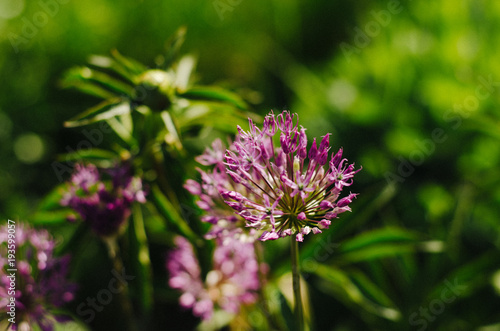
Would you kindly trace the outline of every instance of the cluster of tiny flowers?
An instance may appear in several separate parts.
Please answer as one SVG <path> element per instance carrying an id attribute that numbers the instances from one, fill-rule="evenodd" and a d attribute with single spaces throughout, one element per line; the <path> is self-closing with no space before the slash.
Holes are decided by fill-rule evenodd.
<path id="1" fill-rule="evenodd" d="M 220 139 L 216 139 L 212 144 L 211 148 L 207 148 L 203 154 L 195 158 L 198 163 L 206 167 L 208 170 L 196 169 L 201 175 L 201 183 L 191 179 L 187 180 L 184 186 L 189 192 L 198 198 L 196 203 L 205 213 L 200 220 L 213 224 L 211 228 L 205 236 L 206 239 L 223 238 L 236 238 L 244 242 L 254 242 L 258 233 L 253 229 L 245 228 L 245 220 L 240 216 L 234 213 L 234 210 L 225 203 L 220 193 L 226 191 L 245 190 L 244 186 L 234 183 L 226 172 L 226 167 L 224 163 L 224 157 L 226 148 Z"/>
<path id="2" fill-rule="evenodd" d="M 117 234 L 124 225 L 131 213 L 131 206 L 134 201 L 142 203 L 146 202 L 144 191 L 142 189 L 142 182 L 140 178 L 133 177 L 128 167 L 125 166 L 107 170 L 112 179 L 111 183 L 106 183 L 102 181 L 98 170 L 93 164 L 85 165 L 77 164 L 74 172 L 68 185 L 68 190 L 64 195 L 61 201 L 61 205 L 70 207 L 78 213 L 84 222 L 86 222 L 95 233 L 103 237 L 109 237 Z"/>
<path id="3" fill-rule="evenodd" d="M 0 311 L 3 316 L 10 316 L 5 313 L 11 310 L 8 304 L 15 302 L 16 313 L 15 317 L 16 323 L 11 326 L 13 330 L 21 329 L 38 324 L 41 330 L 46 331 L 54 330 L 54 321 L 63 322 L 69 319 L 63 316 L 50 312 L 73 300 L 77 285 L 66 280 L 69 270 L 69 256 L 57 258 L 53 256 L 55 243 L 47 231 L 33 229 L 21 223 L 16 223 L 15 244 L 9 245 L 7 225 L 0 227 L 0 277 Z M 15 261 L 9 261 L 7 252 L 15 245 Z M 15 282 L 12 282 L 12 275 L 15 275 Z M 11 269 L 18 270 L 12 274 Z"/>
<path id="4" fill-rule="evenodd" d="M 223 199 L 241 217 L 245 219 L 247 227 L 263 231 L 259 239 L 265 241 L 296 234 L 296 241 L 303 241 L 304 235 L 311 233 L 318 234 L 329 227 L 332 219 L 336 218 L 341 213 L 351 210 L 349 206 L 357 194 L 351 194 L 339 199 L 343 188 L 352 184 L 353 176 L 362 169 L 355 170 L 354 164 L 347 165 L 347 159 L 342 158 L 342 148 L 329 159 L 329 134 L 325 135 L 318 146 L 315 137 L 308 151 L 306 129 L 298 125 L 298 115 L 284 111 L 276 117 L 272 112 L 265 117 L 263 128 L 258 128 L 249 118 L 249 130 L 245 131 L 238 126 L 238 134 L 232 146 L 225 153 L 225 173 L 231 177 L 235 189 L 225 188 L 231 186 L 214 184 Z"/>
<path id="5" fill-rule="evenodd" d="M 253 304 L 257 299 L 256 291 L 260 288 L 258 277 L 258 265 L 252 243 L 244 242 L 240 240 L 227 238 L 224 242 L 217 240 L 213 256 L 212 270 L 208 272 L 204 282 L 202 279 L 200 267 L 191 245 L 184 237 L 175 237 L 176 248 L 170 252 L 167 262 L 167 268 L 170 274 L 169 283 L 170 287 L 182 291 L 179 301 L 181 306 L 187 309 L 192 309 L 194 315 L 208 321 L 217 307 L 228 312 L 237 314 L 242 304 Z"/>

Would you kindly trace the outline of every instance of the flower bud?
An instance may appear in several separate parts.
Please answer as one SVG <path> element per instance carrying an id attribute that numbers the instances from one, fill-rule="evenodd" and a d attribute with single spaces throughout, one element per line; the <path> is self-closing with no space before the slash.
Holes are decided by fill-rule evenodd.
<path id="1" fill-rule="evenodd" d="M 333 156 L 332 157 L 330 164 L 332 168 L 337 168 L 339 164 L 342 157 L 343 150 L 341 147 L 338 152 Z"/>
<path id="2" fill-rule="evenodd" d="M 321 200 L 320 206 L 319 204 L 320 209 L 326 210 L 327 209 L 332 209 L 334 208 L 333 204 L 330 201 L 324 200 L 322 202 Z"/>
<path id="3" fill-rule="evenodd" d="M 312 144 L 312 145 L 309 151 L 309 158 L 312 160 L 316 158 L 318 151 L 317 149 L 316 138 L 314 138 Z"/>
<path id="4" fill-rule="evenodd" d="M 285 154 L 289 154 L 290 152 L 290 139 L 282 132 L 280 137 L 280 141 L 282 149 Z"/>
<path id="5" fill-rule="evenodd" d="M 320 144 L 319 151 L 320 149 L 320 153 L 321 152 L 327 148 L 329 147 L 329 139 L 330 133 L 327 133 L 323 138 Z"/>
<path id="6" fill-rule="evenodd" d="M 316 160 L 318 163 L 318 164 L 322 166 L 326 164 L 327 163 L 328 155 L 328 150 L 330 149 L 326 148 L 328 149 L 323 150 L 323 152 L 317 156 Z"/>
<path id="7" fill-rule="evenodd" d="M 318 223 L 319 228 L 324 229 L 328 229 L 331 223 L 331 221 L 326 219 L 324 219 Z"/>

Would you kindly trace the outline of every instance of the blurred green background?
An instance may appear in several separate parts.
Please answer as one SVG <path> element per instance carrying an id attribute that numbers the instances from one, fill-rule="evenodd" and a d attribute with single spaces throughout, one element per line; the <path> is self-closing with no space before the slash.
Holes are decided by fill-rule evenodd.
<path id="1" fill-rule="evenodd" d="M 312 296 L 317 305 L 312 307 L 317 330 L 500 330 L 500 184 L 500 60 L 500 3 L 492 0 L 380 1 L 318 1 L 310 3 L 289 0 L 141 1 L 0 0 L 0 141 L 0 216 L 4 219 L 28 219 L 43 195 L 60 183 L 51 165 L 57 154 L 73 151 L 84 138 L 81 129 L 64 129 L 63 122 L 96 103 L 97 99 L 74 91 L 61 89 L 58 83 L 64 71 L 76 65 L 84 65 L 92 54 L 108 55 L 112 48 L 153 68 L 158 54 L 163 52 L 166 40 L 182 25 L 188 27 L 183 52 L 197 55 L 199 82 L 230 87 L 240 93 L 258 114 L 287 109 L 298 113 L 310 139 L 332 132 L 333 150 L 343 146 L 346 157 L 364 167 L 351 190 L 362 193 L 354 205 L 349 228 L 355 233 L 393 226 L 415 231 L 428 244 L 424 249 L 359 265 L 401 311 L 402 317 L 394 320 L 355 311 L 348 303 L 332 299 L 323 285 L 313 277 L 309 278 Z M 466 288 L 438 314 L 433 313 L 432 301 L 438 297 L 447 281 L 458 283 Z M 421 308 L 432 310 L 427 316 Z"/>

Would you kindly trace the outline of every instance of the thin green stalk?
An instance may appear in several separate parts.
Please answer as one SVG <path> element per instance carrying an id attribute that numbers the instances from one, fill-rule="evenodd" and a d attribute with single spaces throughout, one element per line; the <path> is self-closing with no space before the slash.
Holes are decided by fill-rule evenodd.
<path id="1" fill-rule="evenodd" d="M 125 318 L 127 322 L 125 324 L 127 327 L 126 331 L 137 331 L 138 329 L 136 323 L 134 319 L 132 303 L 129 296 L 128 289 L 127 285 L 121 285 L 120 291 L 117 295 L 123 312 L 123 318 Z M 122 259 L 119 252 L 119 247 L 116 238 L 105 238 L 104 241 L 108 249 L 108 255 L 112 261 L 113 267 L 118 274 L 124 274 L 124 267 Z"/>
<path id="2" fill-rule="evenodd" d="M 302 300 L 300 286 L 299 256 L 298 243 L 296 240 L 295 236 L 290 236 L 291 240 L 291 254 L 292 276 L 293 283 L 294 303 L 295 303 L 294 312 L 297 321 L 298 331 L 304 331 L 304 321 Z"/>

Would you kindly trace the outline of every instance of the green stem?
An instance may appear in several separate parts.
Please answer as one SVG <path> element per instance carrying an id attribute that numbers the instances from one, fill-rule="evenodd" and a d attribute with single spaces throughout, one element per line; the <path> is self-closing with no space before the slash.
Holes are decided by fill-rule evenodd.
<path id="1" fill-rule="evenodd" d="M 134 319 L 132 303 L 129 296 L 128 289 L 127 285 L 121 285 L 119 293 L 117 294 L 123 313 L 123 317 L 126 321 L 125 324 L 127 327 L 126 331 L 137 331 L 138 329 L 136 323 Z M 116 238 L 105 238 L 104 241 L 108 249 L 108 255 L 112 261 L 113 267 L 118 274 L 124 274 L 124 267 L 122 259 L 119 252 L 119 247 Z"/>
<path id="2" fill-rule="evenodd" d="M 291 240 L 291 254 L 292 276 L 293 283 L 294 303 L 295 303 L 294 312 L 296 317 L 298 329 L 300 331 L 304 331 L 304 324 L 303 309 L 300 285 L 299 255 L 298 244 L 296 240 L 295 236 L 290 236 Z"/>

